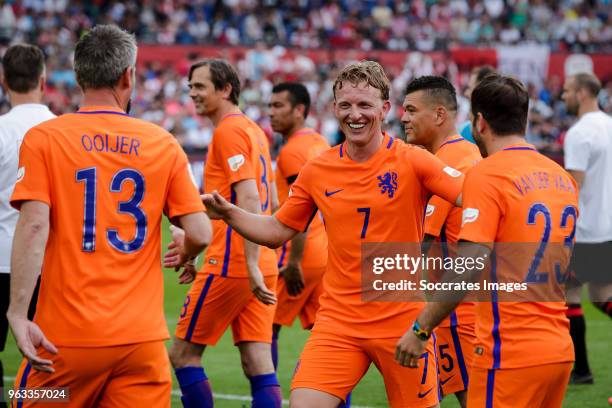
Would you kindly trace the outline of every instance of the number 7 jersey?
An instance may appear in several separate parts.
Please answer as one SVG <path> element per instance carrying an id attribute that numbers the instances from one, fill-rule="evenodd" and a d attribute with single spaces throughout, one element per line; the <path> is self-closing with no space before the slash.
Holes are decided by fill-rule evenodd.
<path id="1" fill-rule="evenodd" d="M 41 273 L 41 286 L 35 320 L 54 344 L 61 346 L 100 347 L 166 339 L 168 335 L 163 308 L 163 277 L 161 267 L 161 213 L 171 218 L 205 210 L 189 171 L 187 157 L 172 135 L 155 125 L 128 116 L 118 109 L 110 107 L 88 107 L 43 123 L 27 132 L 21 149 L 17 183 L 10 203 L 18 209 L 23 201 L 42 201 L 50 207 L 50 230 Z"/>
<path id="2" fill-rule="evenodd" d="M 363 243 L 420 243 L 423 235 L 423 220 L 426 203 L 431 194 L 436 194 L 450 202 L 455 202 L 461 190 L 463 177 L 460 172 L 447 166 L 432 154 L 421 148 L 408 145 L 385 134 L 382 144 L 376 153 L 365 162 L 355 162 L 347 156 L 344 144 L 333 148 L 306 163 L 292 187 L 289 198 L 275 215 L 280 222 L 298 231 L 303 231 L 319 209 L 323 215 L 328 236 L 328 266 L 323 278 L 324 292 L 320 298 L 320 308 L 317 314 L 314 330 L 338 333 L 358 338 L 389 338 L 402 336 L 424 306 L 423 302 L 398 302 L 364 301 L 362 297 L 361 252 Z"/>

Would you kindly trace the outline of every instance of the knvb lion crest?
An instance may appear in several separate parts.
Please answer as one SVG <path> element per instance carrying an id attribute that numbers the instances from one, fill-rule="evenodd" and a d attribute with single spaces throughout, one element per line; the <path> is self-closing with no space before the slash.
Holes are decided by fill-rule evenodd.
<path id="1" fill-rule="evenodd" d="M 381 176 L 376 176 L 379 181 L 378 185 L 381 189 L 381 194 L 387 194 L 389 198 L 393 198 L 394 195 L 398 187 L 397 176 L 397 172 L 387 172 Z"/>

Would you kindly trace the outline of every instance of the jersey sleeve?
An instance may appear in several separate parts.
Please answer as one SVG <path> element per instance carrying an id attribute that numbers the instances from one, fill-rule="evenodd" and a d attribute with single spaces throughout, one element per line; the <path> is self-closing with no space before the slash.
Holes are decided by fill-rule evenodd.
<path id="1" fill-rule="evenodd" d="M 413 165 L 419 179 L 426 189 L 432 194 L 436 195 L 449 202 L 455 204 L 463 186 L 464 176 L 461 172 L 445 164 L 438 158 L 424 149 L 413 147 L 411 149 L 413 156 L 408 159 Z"/>
<path id="2" fill-rule="evenodd" d="M 586 171 L 589 161 L 591 146 L 591 142 L 587 135 L 583 134 L 578 130 L 574 128 L 568 131 L 564 141 L 564 152 L 565 168 L 569 170 L 582 171 Z"/>
<path id="3" fill-rule="evenodd" d="M 309 191 L 310 179 L 312 178 L 310 166 L 306 165 L 299 174 L 297 180 L 292 184 L 289 196 L 282 206 L 274 215 L 283 224 L 297 231 L 305 231 L 318 209 Z"/>
<path id="4" fill-rule="evenodd" d="M 495 180 L 480 172 L 473 169 L 468 173 L 464 184 L 462 202 L 463 200 L 462 225 L 459 237 L 460 240 L 489 244 L 494 243 L 497 235 L 498 226 L 503 213 L 503 206 L 502 195 L 500 194 L 499 187 L 494 184 Z"/>
<path id="5" fill-rule="evenodd" d="M 194 181 L 189 166 L 187 156 L 179 145 L 174 142 L 174 147 L 176 150 L 176 158 L 169 183 L 164 212 L 170 218 L 197 212 L 205 211 L 205 209 Z"/>
<path id="6" fill-rule="evenodd" d="M 51 207 L 51 193 L 50 176 L 45 157 L 46 140 L 46 136 L 43 130 L 34 128 L 27 133 L 21 145 L 19 162 L 16 183 L 10 202 L 15 209 L 19 210 L 23 201 L 40 201 L 45 203 Z"/>
<path id="7" fill-rule="evenodd" d="M 443 226 L 450 212 L 454 205 L 438 196 L 433 196 L 428 202 L 425 215 L 424 226 L 424 232 L 435 237 L 439 237 Z"/>
<path id="8" fill-rule="evenodd" d="M 215 131 L 213 137 L 214 148 L 213 153 L 223 169 L 225 175 L 231 185 L 242 180 L 249 179 L 256 179 L 257 175 L 253 164 L 251 160 L 252 149 L 249 137 L 245 130 L 231 124 L 218 127 Z"/>
<path id="9" fill-rule="evenodd" d="M 291 177 L 297 176 L 302 168 L 306 162 L 304 155 L 299 152 L 292 146 L 286 146 L 279 155 L 278 165 L 280 172 L 286 180 Z"/>

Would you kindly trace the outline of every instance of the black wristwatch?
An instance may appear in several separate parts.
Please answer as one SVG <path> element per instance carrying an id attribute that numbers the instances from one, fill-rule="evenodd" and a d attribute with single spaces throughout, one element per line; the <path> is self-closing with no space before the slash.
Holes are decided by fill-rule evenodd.
<path id="1" fill-rule="evenodd" d="M 422 329 L 418 321 L 416 319 L 412 327 L 413 331 L 418 339 L 425 341 L 428 340 L 431 336 L 431 332 L 426 330 Z"/>

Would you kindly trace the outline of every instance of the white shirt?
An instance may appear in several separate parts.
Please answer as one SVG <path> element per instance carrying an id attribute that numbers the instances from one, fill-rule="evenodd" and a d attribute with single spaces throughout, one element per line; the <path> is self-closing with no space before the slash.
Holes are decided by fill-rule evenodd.
<path id="1" fill-rule="evenodd" d="M 565 169 L 585 172 L 584 179 L 579 195 L 579 216 L 577 223 L 576 238 L 577 242 L 596 243 L 612 241 L 612 118 L 602 111 L 586 113 L 569 130 L 564 141 L 565 161 Z"/>
<path id="2" fill-rule="evenodd" d="M 28 130 L 42 122 L 56 117 L 47 107 L 41 104 L 21 104 L 14 107 L 4 115 L 0 116 L 0 273 L 10 273 L 10 258 L 14 231 L 18 217 L 18 212 L 11 207 L 9 201 L 17 178 L 19 155 L 19 149 L 23 139 Z"/>

